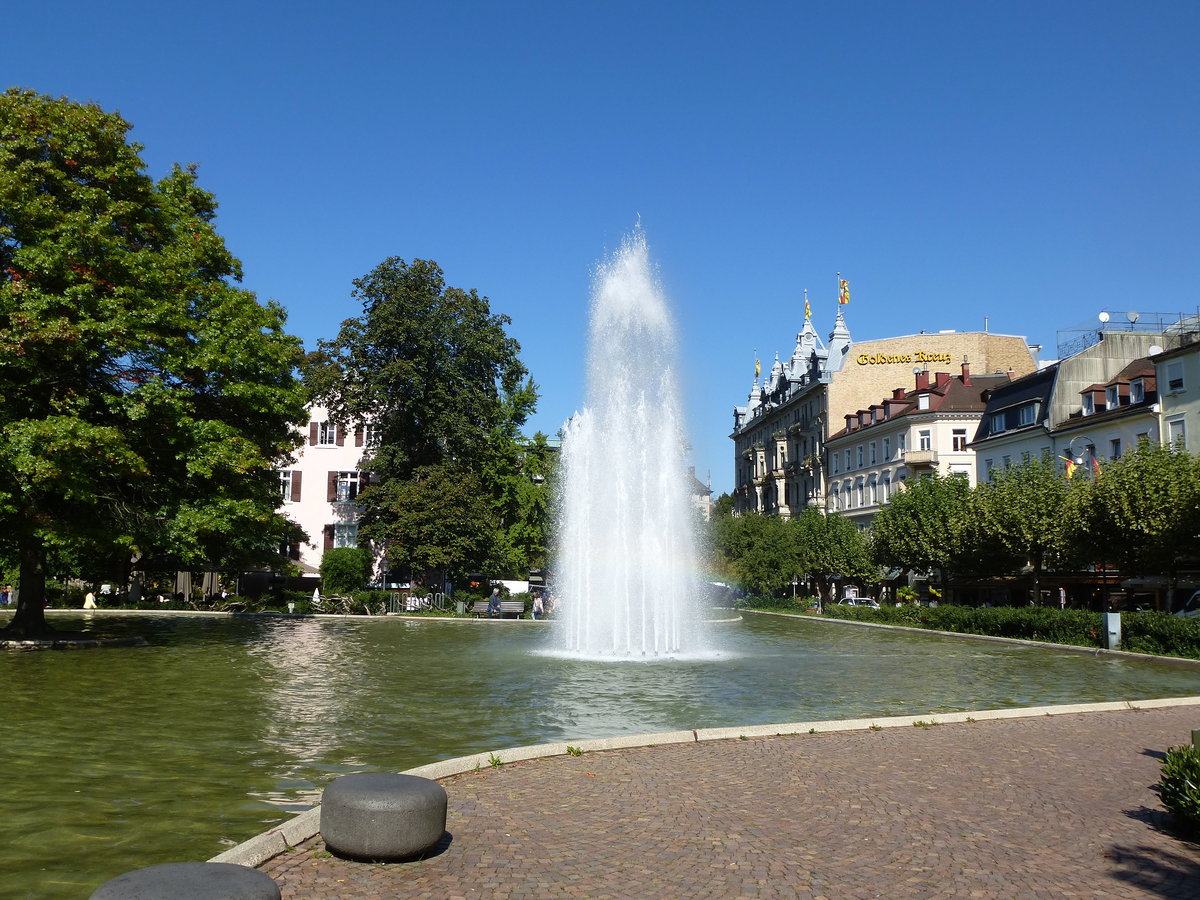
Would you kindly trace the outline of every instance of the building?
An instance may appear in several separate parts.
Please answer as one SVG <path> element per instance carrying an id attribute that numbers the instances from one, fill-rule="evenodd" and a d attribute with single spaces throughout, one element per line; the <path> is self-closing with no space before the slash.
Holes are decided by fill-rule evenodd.
<path id="1" fill-rule="evenodd" d="M 846 427 L 830 436 L 826 444 L 828 473 L 828 511 L 848 517 L 861 528 L 868 526 L 882 505 L 912 476 L 924 474 L 962 474 L 974 486 L 976 479 L 975 454 L 969 447 L 986 404 L 985 397 L 992 387 L 1010 382 L 1008 373 L 973 376 L 967 363 L 962 363 L 960 375 L 922 370 L 914 373 L 914 388 L 896 387 L 888 397 L 844 417 Z"/>
<path id="2" fill-rule="evenodd" d="M 735 407 L 733 432 L 735 477 L 733 496 L 737 513 L 756 511 L 790 518 L 809 507 L 826 509 L 831 501 L 829 480 L 832 476 L 825 445 L 833 433 L 843 430 L 845 417 L 871 408 L 899 388 L 905 388 L 918 372 L 952 371 L 952 367 L 966 362 L 972 372 L 1018 376 L 1034 372 L 1037 363 L 1023 338 L 982 332 L 920 334 L 853 343 L 841 304 L 827 345 L 822 345 L 808 314 L 787 362 L 776 360 L 761 385 L 757 371 L 746 405 Z M 839 504 L 844 498 L 844 474 L 839 463 Z"/>
<path id="3" fill-rule="evenodd" d="M 1180 346 L 1151 356 L 1150 361 L 1154 364 L 1159 392 L 1161 424 L 1159 433 L 1162 441 L 1181 446 L 1194 454 L 1200 452 L 1200 341 L 1195 330 L 1182 333 Z"/>
<path id="4" fill-rule="evenodd" d="M 324 407 L 314 406 L 310 408 L 310 420 L 303 432 L 304 442 L 296 452 L 294 461 L 280 471 L 283 513 L 305 531 L 309 541 L 290 546 L 288 555 L 307 574 L 318 572 L 323 552 L 333 547 L 358 547 L 359 508 L 355 501 L 359 491 L 365 484 L 361 463 L 365 454 L 379 439 L 375 426 L 362 424 L 346 426 L 335 424 Z"/>
<path id="5" fill-rule="evenodd" d="M 1159 439 L 1158 379 L 1155 366 L 1146 356 L 1178 341 L 1177 334 L 1102 329 L 1095 343 L 1037 373 L 992 390 L 971 446 L 978 456 L 982 480 L 990 480 L 990 473 L 1039 457 L 1059 459 L 1064 470 L 1079 465 L 1096 466 L 1106 459 L 1116 458 L 1142 439 Z"/>

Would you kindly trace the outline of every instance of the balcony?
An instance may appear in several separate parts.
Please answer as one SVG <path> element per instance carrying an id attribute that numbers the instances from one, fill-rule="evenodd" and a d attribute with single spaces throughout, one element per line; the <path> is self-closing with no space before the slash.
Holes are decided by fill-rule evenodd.
<path id="1" fill-rule="evenodd" d="M 917 470 L 935 467 L 938 462 L 938 458 L 937 451 L 931 450 L 905 450 L 903 456 L 904 464 L 911 470 Z"/>

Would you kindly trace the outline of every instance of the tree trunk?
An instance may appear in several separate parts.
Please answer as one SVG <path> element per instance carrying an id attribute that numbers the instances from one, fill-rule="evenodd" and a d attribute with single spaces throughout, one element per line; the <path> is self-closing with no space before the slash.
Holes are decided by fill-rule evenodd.
<path id="1" fill-rule="evenodd" d="M 34 639 L 54 635 L 56 631 L 47 624 L 45 617 L 45 546 L 37 537 L 27 536 L 20 539 L 19 550 L 20 577 L 15 615 L 6 627 L 0 630 L 0 636 L 19 639 Z"/>

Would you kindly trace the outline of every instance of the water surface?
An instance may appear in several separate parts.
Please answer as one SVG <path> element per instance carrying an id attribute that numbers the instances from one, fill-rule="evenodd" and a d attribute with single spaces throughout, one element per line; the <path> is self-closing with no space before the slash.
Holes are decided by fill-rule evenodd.
<path id="1" fill-rule="evenodd" d="M 123 871 L 162 862 L 205 859 L 312 804 L 331 777 L 357 770 L 400 770 L 444 758 L 542 742 L 683 729 L 1187 695 L 1196 694 L 1197 670 L 1175 665 L 750 615 L 744 622 L 716 627 L 715 641 L 724 649 L 714 658 L 686 661 L 592 663 L 545 654 L 555 623 L 439 622 L 281 618 L 103 617 L 104 631 L 143 634 L 148 647 L 0 654 L 0 759 L 0 898 L 76 898 Z"/>

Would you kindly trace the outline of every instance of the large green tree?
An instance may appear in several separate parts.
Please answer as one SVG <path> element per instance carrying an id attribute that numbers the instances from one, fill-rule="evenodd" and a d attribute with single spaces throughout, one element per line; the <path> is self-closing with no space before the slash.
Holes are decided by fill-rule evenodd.
<path id="1" fill-rule="evenodd" d="M 1075 533 L 1094 562 L 1115 563 L 1125 575 L 1166 575 L 1172 600 L 1181 567 L 1195 565 L 1200 558 L 1200 459 L 1184 449 L 1142 441 L 1135 449 L 1106 464 L 1076 504 L 1078 527 Z"/>
<path id="2" fill-rule="evenodd" d="M 1074 563 L 1076 517 L 1069 512 L 1074 506 L 1072 496 L 1087 489 L 1086 481 L 1065 479 L 1052 459 L 1033 459 L 1008 469 L 993 471 L 991 480 L 978 486 L 970 497 L 970 514 L 963 532 L 975 538 L 976 571 L 998 573 L 1016 571 L 1028 566 L 1034 577 L 1034 596 L 1039 598 L 1041 578 L 1047 568 L 1071 567 Z"/>
<path id="3" fill-rule="evenodd" d="M 460 573 L 485 565 L 506 567 L 505 537 L 521 510 L 530 506 L 513 497 L 512 482 L 523 469 L 524 445 L 519 430 L 536 405 L 537 391 L 519 357 L 520 345 L 506 333 L 509 317 L 493 314 L 486 296 L 446 285 L 442 269 L 433 261 L 389 258 L 354 284 L 354 296 L 363 303 L 363 315 L 346 321 L 335 340 L 322 342 L 306 362 L 305 378 L 314 399 L 324 404 L 336 420 L 374 421 L 380 428 L 380 440 L 365 466 L 372 478 L 357 500 L 363 508 L 360 535 L 383 545 L 393 570 L 410 569 L 415 578 L 434 568 Z M 445 543 L 443 530 L 460 529 L 459 539 Z M 440 513 L 436 521 L 423 511 L 435 509 Z"/>
<path id="4" fill-rule="evenodd" d="M 935 571 L 944 582 L 946 571 L 955 568 L 969 549 L 966 534 L 971 489 L 967 477 L 960 475 L 941 476 L 931 475 L 910 479 L 905 482 L 905 488 L 893 496 L 874 517 L 871 528 L 871 547 L 875 561 L 884 567 Z"/>
<path id="5" fill-rule="evenodd" d="M 292 374 L 299 357 L 299 342 L 284 332 L 285 313 L 236 286 L 241 267 L 214 228 L 216 200 L 197 186 L 195 170 L 176 167 L 157 184 L 144 172 L 140 145 L 127 140 L 128 122 L 99 108 L 12 88 L 0 97 L 0 550 L 20 564 L 19 605 L 7 632 L 28 635 L 46 631 L 43 609 L 47 554 L 60 551 L 78 556 L 133 555 L 170 561 L 179 566 L 233 564 L 268 555 L 289 527 L 276 510 L 280 496 L 275 466 L 294 446 L 293 425 L 303 419 L 303 395 Z"/>
<path id="6" fill-rule="evenodd" d="M 711 532 L 721 569 L 754 593 L 762 595 L 770 595 L 782 592 L 801 571 L 798 545 L 786 521 L 778 517 L 753 512 L 742 516 L 720 515 L 713 518 Z"/>
<path id="7" fill-rule="evenodd" d="M 867 537 L 848 519 L 841 516 L 829 515 L 810 507 L 790 523 L 793 539 L 798 543 L 799 573 L 813 577 L 822 597 L 826 597 L 830 580 L 836 576 L 844 579 L 877 582 L 880 568 L 873 562 Z"/>

